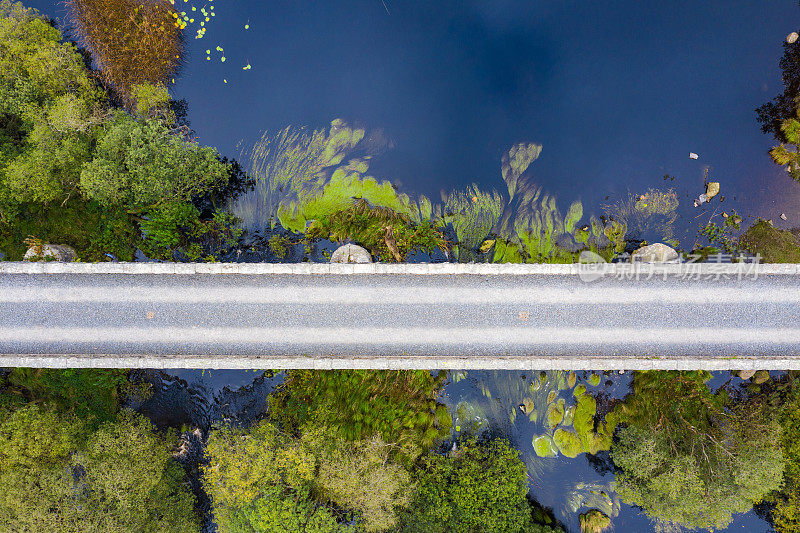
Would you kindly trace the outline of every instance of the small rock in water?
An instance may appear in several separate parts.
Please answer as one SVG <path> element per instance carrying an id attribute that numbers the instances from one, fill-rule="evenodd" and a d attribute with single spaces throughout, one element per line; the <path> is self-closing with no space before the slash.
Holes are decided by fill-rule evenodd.
<path id="1" fill-rule="evenodd" d="M 654 243 L 654 244 L 642 247 L 633 252 L 631 256 L 631 262 L 661 263 L 668 262 L 676 262 L 679 258 L 677 251 L 670 247 L 662 243 Z"/>
<path id="2" fill-rule="evenodd" d="M 793 32 L 788 35 L 786 39 L 787 43 L 792 44 L 797 41 L 799 36 L 797 32 Z"/>
<path id="3" fill-rule="evenodd" d="M 785 213 L 781 213 L 780 216 L 781 219 L 785 221 L 786 219 L 787 221 L 787 215 L 786 217 Z"/>
<path id="4" fill-rule="evenodd" d="M 769 372 L 765 370 L 758 370 L 753 377 L 753 382 L 759 385 L 764 383 L 770 379 Z"/>
<path id="5" fill-rule="evenodd" d="M 717 182 L 708 182 L 706 189 L 706 196 L 708 200 L 709 200 L 718 194 L 720 190 L 720 184 Z"/>
<path id="6" fill-rule="evenodd" d="M 691 160 L 692 159 L 697 160 L 699 156 L 696 153 L 690 152 L 689 156 Z"/>
<path id="7" fill-rule="evenodd" d="M 743 380 L 747 380 L 754 376 L 756 372 L 755 370 L 740 370 L 737 374 L 739 378 Z"/>

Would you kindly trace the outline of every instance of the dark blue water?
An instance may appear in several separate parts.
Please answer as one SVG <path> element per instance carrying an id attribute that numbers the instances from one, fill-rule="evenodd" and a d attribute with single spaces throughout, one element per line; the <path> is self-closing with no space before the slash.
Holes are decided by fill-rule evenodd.
<path id="1" fill-rule="evenodd" d="M 800 24 L 800 9 L 795 0 L 620 1 L 617 2 L 498 0 L 342 0 L 324 3 L 310 0 L 175 2 L 199 20 L 187 28 L 188 61 L 172 90 L 176 98 L 187 98 L 191 120 L 200 142 L 216 146 L 224 155 L 236 156 L 238 142 L 254 143 L 264 130 L 275 131 L 288 125 L 324 127 L 335 117 L 383 131 L 394 147 L 372 162 L 370 174 L 401 184 L 401 191 L 438 200 L 440 191 L 462 188 L 474 181 L 483 188 L 504 190 L 498 168 L 502 155 L 514 142 L 535 142 L 544 145 L 541 156 L 528 172 L 545 190 L 557 195 L 562 212 L 573 200 L 583 200 L 585 211 L 599 214 L 606 195 L 612 200 L 664 185 L 663 176 L 668 173 L 676 178 L 667 185 L 675 188 L 681 201 L 678 236 L 684 246 L 692 246 L 698 222 L 705 223 L 714 210 L 697 219 L 691 200 L 701 194 L 705 166 L 710 167 L 710 177 L 722 184 L 723 208 L 773 219 L 778 226 L 800 226 L 800 189 L 774 164 L 766 153 L 773 143 L 757 126 L 754 109 L 783 91 L 778 65 L 784 38 Z M 193 39 L 200 17 L 189 9 L 216 5 L 203 39 Z M 28 3 L 61 19 L 66 15 L 62 3 L 37 0 Z M 225 63 L 214 47 L 224 48 Z M 701 158 L 689 160 L 690 150 Z M 788 218 L 784 223 L 778 214 L 785 212 Z"/>
<path id="2" fill-rule="evenodd" d="M 557 519 L 567 527 L 569 532 L 579 532 L 578 514 L 598 505 L 594 504 L 569 506 L 576 494 L 588 495 L 591 490 L 604 491 L 612 496 L 614 516 L 612 520 L 615 531 L 636 533 L 654 530 L 655 524 L 636 508 L 620 502 L 612 495 L 613 467 L 604 451 L 596 457 L 583 453 L 572 459 L 560 455 L 553 458 L 540 458 L 532 451 L 532 438 L 542 433 L 542 423 L 531 423 L 525 416 L 516 416 L 513 422 L 508 416 L 512 410 L 518 414 L 518 405 L 532 379 L 537 379 L 539 371 L 453 371 L 442 393 L 442 400 L 449 408 L 454 417 L 453 439 L 468 432 L 468 421 L 457 418 L 458 405 L 470 405 L 469 414 L 481 423 L 475 434 L 488 429 L 510 440 L 520 453 L 528 468 L 530 492 L 538 502 L 552 509 Z M 262 372 L 227 370 L 180 370 L 158 373 L 162 385 L 156 387 L 156 395 L 141 409 L 158 423 L 179 426 L 183 424 L 202 427 L 205 432 L 211 425 L 225 421 L 246 425 L 266 412 L 266 395 L 284 378 L 281 373 L 265 380 Z M 598 400 L 598 406 L 609 405 L 615 399 L 622 399 L 629 390 L 630 373 L 609 372 L 603 375 L 600 386 L 587 388 Z M 767 533 L 771 527 L 754 512 L 736 515 L 727 529 L 717 531 L 731 532 Z M 730 381 L 734 387 L 742 382 L 727 372 L 716 372 L 708 385 L 714 390 Z M 578 372 L 579 383 L 585 383 L 589 373 Z M 570 399 L 571 389 L 559 393 Z M 557 373 L 548 371 L 551 380 Z"/>

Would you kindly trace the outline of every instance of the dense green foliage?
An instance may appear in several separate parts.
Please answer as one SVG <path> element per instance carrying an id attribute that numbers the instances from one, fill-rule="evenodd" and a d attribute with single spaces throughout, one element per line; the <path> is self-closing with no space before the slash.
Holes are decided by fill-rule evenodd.
<path id="1" fill-rule="evenodd" d="M 722 528 L 731 522 L 733 513 L 745 512 L 781 484 L 784 462 L 780 449 L 775 444 L 780 436 L 780 428 L 764 402 L 755 399 L 733 402 L 724 391 L 711 392 L 705 383 L 711 376 L 706 372 L 674 372 L 654 371 L 636 373 L 632 391 L 618 413 L 623 424 L 611 449 L 612 458 L 621 471 L 617 476 L 617 492 L 621 500 L 640 507 L 653 519 L 686 527 Z"/>
<path id="2" fill-rule="evenodd" d="M 96 431 L 88 432 L 81 420 L 70 414 L 61 414 L 32 404 L 16 410 L 0 422 L 0 509 L 0 520 L 6 531 L 39 533 L 56 532 L 173 532 L 196 531 L 199 526 L 193 510 L 193 496 L 182 483 L 183 471 L 171 458 L 168 444 L 143 417 L 127 411 L 120 412 L 116 420 L 103 423 Z"/>
<path id="3" fill-rule="evenodd" d="M 231 247 L 239 235 L 234 229 L 232 216 L 219 212 L 207 212 L 208 199 L 229 190 L 228 181 L 242 170 L 219 157 L 215 149 L 200 146 L 184 137 L 182 128 L 174 128 L 176 119 L 165 87 L 141 83 L 132 89 L 136 99 L 135 116 L 115 108 L 73 44 L 62 43 L 61 33 L 33 10 L 3 0 L 0 4 L 0 250 L 10 259 L 20 259 L 25 250 L 23 242 L 30 234 L 47 242 L 67 243 L 77 250 L 79 259 L 93 261 L 107 260 L 107 252 L 122 260 L 131 260 L 137 247 L 158 258 L 172 260 L 175 249 L 191 260 L 212 260 Z"/>
<path id="4" fill-rule="evenodd" d="M 790 376 L 783 392 L 779 397 L 778 411 L 781 416 L 781 432 L 780 445 L 785 461 L 784 481 L 782 487 L 768 498 L 769 503 L 774 504 L 770 516 L 773 526 L 778 533 L 788 533 L 800 530 L 800 383 L 795 372 L 790 372 Z"/>
<path id="5" fill-rule="evenodd" d="M 800 263 L 800 243 L 793 233 L 785 230 L 779 230 L 765 220 L 759 220 L 739 237 L 738 246 L 753 254 L 758 254 L 764 263 Z"/>
<path id="6" fill-rule="evenodd" d="M 412 458 L 428 449 L 440 438 L 449 434 L 451 419 L 445 406 L 437 401 L 438 394 L 447 374 L 442 371 L 436 378 L 426 371 L 321 371 L 299 370 L 288 372 L 286 381 L 270 399 L 272 410 L 284 426 L 293 430 L 307 426 L 330 426 L 347 440 L 359 440 L 379 434 L 385 442 L 398 446 L 404 456 Z"/>
<path id="7" fill-rule="evenodd" d="M 42 404 L 55 409 L 60 412 L 72 412 L 85 421 L 91 419 L 105 421 L 113 418 L 119 407 L 118 401 L 120 394 L 131 391 L 131 386 L 127 378 L 127 370 L 101 369 L 50 369 L 14 368 L 6 377 L 0 380 L 0 396 L 15 396 L 24 401 Z"/>
<path id="8" fill-rule="evenodd" d="M 330 508 L 315 501 L 310 494 L 316 468 L 316 458 L 311 448 L 299 440 L 282 433 L 272 424 L 263 422 L 245 431 L 224 427 L 212 432 L 207 443 L 208 464 L 203 467 L 204 485 L 214 505 L 216 519 L 221 532 L 312 532 L 316 533 L 346 531 L 352 528 L 339 525 L 336 515 Z"/>
<path id="9" fill-rule="evenodd" d="M 491 532 L 504 533 L 548 531 L 557 531 L 549 526 L 534 525 L 532 509 L 526 497 L 528 491 L 525 465 L 519 457 L 518 451 L 512 448 L 503 440 L 480 443 L 473 438 L 461 444 L 459 448 L 448 456 L 430 455 L 423 457 L 421 470 L 417 473 L 419 489 L 409 511 L 404 518 L 401 531 L 441 533 Z"/>
<path id="10" fill-rule="evenodd" d="M 372 206 L 364 198 L 354 201 L 350 207 L 332 214 L 324 219 L 314 221 L 306 232 L 306 237 L 312 239 L 320 237 L 334 241 L 352 240 L 365 247 L 372 255 L 379 256 L 382 262 L 402 262 L 413 249 L 421 249 L 429 253 L 436 248 L 447 250 L 448 246 L 440 231 L 435 228 L 429 220 L 424 221 L 417 225 L 412 224 L 408 216 L 396 212 L 388 208 Z"/>

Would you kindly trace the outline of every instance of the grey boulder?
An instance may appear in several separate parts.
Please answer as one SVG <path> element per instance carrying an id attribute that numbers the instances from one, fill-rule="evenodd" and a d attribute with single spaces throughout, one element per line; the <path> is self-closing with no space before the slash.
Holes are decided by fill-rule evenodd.
<path id="1" fill-rule="evenodd" d="M 633 252 L 631 256 L 631 262 L 662 263 L 673 263 L 678 262 L 679 258 L 678 252 L 672 248 L 662 243 L 656 243 L 642 247 Z"/>
<path id="2" fill-rule="evenodd" d="M 71 262 L 77 258 L 77 253 L 73 248 L 67 245 L 51 244 L 43 244 L 39 246 L 33 245 L 29 247 L 24 256 L 23 261 L 42 261 L 51 258 L 55 261 L 60 262 Z"/>
<path id="3" fill-rule="evenodd" d="M 330 259 L 330 263 L 372 263 L 372 258 L 368 251 L 364 248 L 360 246 L 352 244 L 346 244 L 336 249 L 332 254 Z"/>

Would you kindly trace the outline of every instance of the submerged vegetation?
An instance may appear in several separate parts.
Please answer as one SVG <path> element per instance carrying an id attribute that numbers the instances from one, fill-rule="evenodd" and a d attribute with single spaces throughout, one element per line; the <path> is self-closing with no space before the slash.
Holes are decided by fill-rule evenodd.
<path id="1" fill-rule="evenodd" d="M 600 388 L 603 379 L 596 373 L 546 372 L 441 372 L 436 376 L 424 371 L 290 371 L 282 385 L 266 398 L 269 407 L 262 416 L 246 424 L 220 421 L 204 435 L 204 454 L 195 491 L 190 491 L 174 429 L 156 429 L 144 416 L 123 406 L 132 398 L 148 394 L 146 388 L 131 381 L 126 371 L 17 369 L 3 372 L 0 388 L 0 516 L 11 531 L 200 531 L 197 495 L 207 494 L 213 519 L 221 532 L 350 532 L 505 531 L 556 533 L 567 528 L 529 495 L 530 484 L 553 478 L 557 453 L 569 461 L 582 454 L 614 475 L 614 481 L 581 481 L 568 485 L 558 512 L 584 531 L 608 531 L 620 514 L 639 507 L 661 531 L 688 528 L 720 529 L 756 504 L 778 533 L 794 532 L 798 524 L 797 425 L 799 388 L 796 372 L 733 377 L 711 390 L 708 372 L 634 372 L 628 395 L 609 402 Z M 544 429 L 548 445 L 517 443 L 513 426 L 523 425 Z M 478 402 L 441 397 L 447 382 L 462 391 L 465 383 L 475 384 Z"/>

